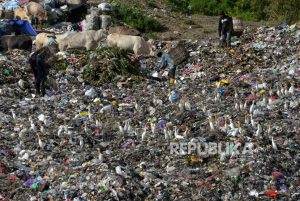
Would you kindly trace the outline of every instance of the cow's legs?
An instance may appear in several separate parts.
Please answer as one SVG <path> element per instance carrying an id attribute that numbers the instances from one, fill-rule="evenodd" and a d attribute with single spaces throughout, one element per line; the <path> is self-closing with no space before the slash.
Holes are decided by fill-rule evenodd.
<path id="1" fill-rule="evenodd" d="M 45 86 L 46 76 L 43 76 L 41 80 L 41 95 L 44 96 L 45 94 Z"/>
<path id="2" fill-rule="evenodd" d="M 40 92 L 40 88 L 41 80 L 39 77 L 35 79 L 35 84 L 36 94 L 38 94 L 39 96 Z"/>
<path id="3" fill-rule="evenodd" d="M 135 55 L 138 55 L 139 53 L 139 47 L 138 47 L 135 45 L 134 44 L 133 51 Z"/>
<path id="4" fill-rule="evenodd" d="M 45 77 L 44 74 L 43 66 L 41 60 L 41 58 L 37 58 L 36 63 L 37 71 L 37 75 L 35 81 L 36 94 L 40 94 L 40 87 L 42 82 L 42 87 L 44 86 L 44 82 L 43 84 L 45 78 L 43 77 Z M 43 93 L 43 88 L 42 91 Z"/>
<path id="5" fill-rule="evenodd" d="M 87 51 L 91 50 L 94 44 L 91 42 L 90 42 L 86 44 L 86 49 Z"/>
<path id="6" fill-rule="evenodd" d="M 42 20 L 39 20 L 37 17 L 37 21 L 39 25 L 39 28 L 42 29 Z"/>

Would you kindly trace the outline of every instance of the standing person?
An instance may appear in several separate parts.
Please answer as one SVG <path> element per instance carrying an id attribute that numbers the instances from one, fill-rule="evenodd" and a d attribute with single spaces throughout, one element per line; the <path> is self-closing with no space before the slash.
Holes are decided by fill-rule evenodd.
<path id="1" fill-rule="evenodd" d="M 160 58 L 162 59 L 160 59 L 160 63 L 159 67 L 161 70 L 166 68 L 167 66 L 169 69 L 169 73 L 168 73 L 170 84 L 173 84 L 175 80 L 175 75 L 176 69 L 173 58 L 172 58 L 170 54 L 167 53 L 169 52 L 163 53 L 161 52 L 156 55 Z"/>
<path id="2" fill-rule="evenodd" d="M 187 15 L 190 16 L 192 15 L 192 7 L 190 3 L 187 8 Z"/>
<path id="3" fill-rule="evenodd" d="M 233 32 L 233 24 L 232 17 L 226 15 L 224 11 L 222 11 L 220 15 L 219 23 L 219 27 L 218 32 L 219 30 L 220 44 L 222 46 L 224 46 L 225 43 L 227 47 L 230 47 L 231 43 L 231 36 Z"/>

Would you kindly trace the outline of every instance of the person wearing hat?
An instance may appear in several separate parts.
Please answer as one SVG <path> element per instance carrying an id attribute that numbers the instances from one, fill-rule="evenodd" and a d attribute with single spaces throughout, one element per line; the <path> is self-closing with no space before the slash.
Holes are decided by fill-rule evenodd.
<path id="1" fill-rule="evenodd" d="M 233 21 L 231 16 L 226 15 L 224 11 L 223 11 L 220 13 L 219 26 L 218 30 L 220 39 L 220 44 L 221 46 L 225 46 L 230 47 L 231 43 L 231 36 L 233 32 Z"/>
<path id="2" fill-rule="evenodd" d="M 160 59 L 160 63 L 159 67 L 161 71 L 162 70 L 168 67 L 169 69 L 168 75 L 169 77 L 170 84 L 173 84 L 175 80 L 175 75 L 176 69 L 173 58 L 171 56 L 168 52 L 169 51 L 165 51 L 164 53 L 160 51 L 160 52 L 157 53 L 157 55 Z"/>

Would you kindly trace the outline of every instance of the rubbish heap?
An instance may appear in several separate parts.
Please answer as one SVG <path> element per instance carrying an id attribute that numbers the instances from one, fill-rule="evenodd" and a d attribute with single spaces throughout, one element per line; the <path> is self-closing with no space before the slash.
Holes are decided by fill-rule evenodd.
<path id="1" fill-rule="evenodd" d="M 104 71 L 105 67 L 115 72 L 117 67 L 124 65 L 123 60 L 112 59 L 110 54 L 104 52 L 100 55 L 92 51 L 85 55 L 79 51 L 62 53 L 60 63 L 52 69 L 50 77 L 56 80 L 59 87 L 58 91 L 48 90 L 45 97 L 37 97 L 25 90 L 32 86 L 32 74 L 24 70 L 27 54 L 19 51 L 15 51 L 1 57 L 0 118 L 0 200 L 171 200 L 300 200 L 300 174 L 300 121 L 299 117 L 300 75 L 300 30 L 284 25 L 272 28 L 262 27 L 256 30 L 249 30 L 228 49 L 221 49 L 212 41 L 204 41 L 196 43 L 186 41 L 189 58 L 177 68 L 175 84 L 171 85 L 166 82 L 151 77 L 151 72 L 158 71 L 158 58 L 138 58 L 144 81 L 136 83 L 126 74 L 119 73 L 119 82 L 100 83 L 95 86 L 85 82 L 85 69 L 97 68 Z M 223 153 L 200 155 L 196 153 L 172 153 L 170 143 L 182 143 L 184 142 L 231 142 L 251 145 L 252 154 L 237 154 L 231 146 Z M 92 64 L 93 58 L 98 58 L 99 62 Z M 22 72 L 24 76 L 19 76 L 17 72 Z"/>

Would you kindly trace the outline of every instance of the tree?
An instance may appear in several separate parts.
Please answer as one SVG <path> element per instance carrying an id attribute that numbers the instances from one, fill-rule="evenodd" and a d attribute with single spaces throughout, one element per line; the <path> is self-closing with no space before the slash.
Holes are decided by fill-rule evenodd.
<path id="1" fill-rule="evenodd" d="M 299 20 L 300 12 L 300 1 L 298 0 L 273 0 L 271 5 L 270 6 L 268 16 L 269 14 L 269 19 L 273 21 L 284 21 L 288 23 L 292 23 L 298 20 Z"/>

